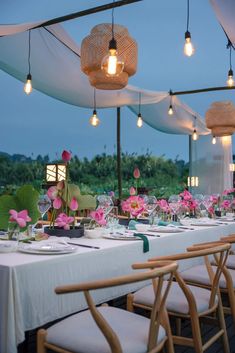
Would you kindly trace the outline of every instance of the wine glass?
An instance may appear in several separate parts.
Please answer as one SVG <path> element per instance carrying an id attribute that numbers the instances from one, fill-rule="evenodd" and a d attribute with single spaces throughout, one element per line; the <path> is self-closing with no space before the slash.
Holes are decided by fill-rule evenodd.
<path id="1" fill-rule="evenodd" d="M 147 201 L 145 206 L 145 210 L 147 211 L 149 218 L 149 224 L 152 225 L 154 220 L 154 217 L 153 217 L 155 209 L 156 209 L 157 205 L 157 200 L 155 196 L 147 196 L 146 201 Z"/>
<path id="2" fill-rule="evenodd" d="M 180 201 L 181 199 L 179 195 L 171 195 L 168 200 L 170 209 L 172 212 L 172 217 L 173 221 L 177 220 L 177 217 L 176 216 L 179 211 L 181 206 Z"/>
<path id="3" fill-rule="evenodd" d="M 39 211 L 41 215 L 41 219 L 43 219 L 43 218 L 46 213 L 51 207 L 51 201 L 47 194 L 43 195 L 40 195 L 37 203 L 38 211 Z"/>
<path id="4" fill-rule="evenodd" d="M 98 208 L 102 208 L 104 212 L 104 216 L 106 217 L 111 211 L 113 207 L 113 202 L 112 198 L 108 195 L 99 195 L 97 198 L 98 204 Z"/>

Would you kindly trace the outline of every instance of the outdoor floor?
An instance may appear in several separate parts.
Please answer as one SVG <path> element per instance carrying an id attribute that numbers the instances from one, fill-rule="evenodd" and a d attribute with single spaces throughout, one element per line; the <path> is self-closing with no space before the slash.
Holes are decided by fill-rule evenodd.
<path id="1" fill-rule="evenodd" d="M 25 342 L 20 345 L 18 349 L 18 353 L 36 353 L 36 334 L 37 330 L 34 330 L 27 333 L 27 338 Z M 232 316 L 225 316 L 226 321 L 227 331 L 229 339 L 230 349 L 230 353 L 235 353 L 235 327 L 232 320 Z M 203 338 L 203 342 L 210 338 L 217 329 L 210 326 L 203 324 L 202 328 Z M 211 347 L 206 350 L 206 353 L 224 353 L 222 344 L 220 339 L 216 341 Z M 182 323 L 182 331 L 183 335 L 187 337 L 191 337 L 191 331 L 189 323 L 186 321 Z M 175 353 L 191 353 L 195 352 L 194 349 L 179 346 L 175 346 Z M 125 307 L 125 298 L 119 298 L 115 300 L 110 302 L 109 304 L 115 306 L 121 307 Z M 52 351 L 48 350 L 48 353 L 52 353 Z M 142 313 L 147 316 L 147 313 Z M 50 325 L 46 325 L 45 328 L 49 326 Z M 96 353 L 102 353 L 101 351 Z"/>

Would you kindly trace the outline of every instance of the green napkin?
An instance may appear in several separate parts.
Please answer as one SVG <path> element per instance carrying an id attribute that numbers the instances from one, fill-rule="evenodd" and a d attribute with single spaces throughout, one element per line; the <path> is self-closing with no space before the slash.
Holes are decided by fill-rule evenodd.
<path id="1" fill-rule="evenodd" d="M 168 222 L 160 220 L 158 223 L 158 226 L 166 226 L 172 224 L 178 226 L 182 224 L 180 222 L 176 222 L 174 221 Z"/>
<path id="2" fill-rule="evenodd" d="M 139 233 L 134 233 L 136 234 L 132 234 L 135 236 L 142 239 L 143 241 L 143 252 L 145 253 L 149 251 L 149 242 L 147 237 L 143 234 Z M 128 229 L 132 230 L 136 230 L 136 224 L 140 224 L 141 223 L 134 220 L 131 220 L 128 225 Z"/>
<path id="3" fill-rule="evenodd" d="M 134 233 L 133 235 L 136 237 L 141 238 L 143 241 L 143 252 L 145 253 L 149 251 L 149 243 L 148 238 L 144 235 L 140 233 Z"/>

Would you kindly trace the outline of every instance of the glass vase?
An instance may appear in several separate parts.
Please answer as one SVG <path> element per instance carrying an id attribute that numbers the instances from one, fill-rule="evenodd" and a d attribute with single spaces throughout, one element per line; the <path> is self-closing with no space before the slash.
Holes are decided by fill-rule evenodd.
<path id="1" fill-rule="evenodd" d="M 20 230 L 20 228 L 18 224 L 13 222 L 9 222 L 8 225 L 8 239 L 11 240 L 19 240 Z"/>

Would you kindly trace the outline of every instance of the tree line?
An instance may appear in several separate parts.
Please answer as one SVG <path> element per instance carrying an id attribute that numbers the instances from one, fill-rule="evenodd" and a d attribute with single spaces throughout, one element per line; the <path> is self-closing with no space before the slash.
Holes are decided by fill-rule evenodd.
<path id="1" fill-rule="evenodd" d="M 185 187 L 188 174 L 188 163 L 177 158 L 174 160 L 165 158 L 164 156 L 157 157 L 149 153 L 142 155 L 122 153 L 122 173 L 124 194 L 127 193 L 130 186 L 136 186 L 136 181 L 134 180 L 133 173 L 135 167 L 139 168 L 141 175 L 138 181 L 138 187 L 145 187 L 159 196 L 167 196 L 166 194 L 170 194 L 181 191 Z M 117 190 L 117 182 L 116 155 L 108 155 L 104 153 L 103 154 L 94 156 L 91 160 L 87 158 L 80 159 L 77 155 L 71 159 L 69 166 L 69 177 L 72 182 L 77 184 L 83 193 L 90 193 L 94 194 Z M 1 170 L 0 177 L 0 184 L 2 193 L 12 192 L 17 186 L 25 184 L 32 184 L 36 189 L 40 190 L 45 181 L 45 170 L 46 164 L 50 161 L 48 156 L 38 156 L 35 158 L 27 157 L 23 155 L 9 155 L 5 153 L 0 153 L 0 166 Z M 60 161 L 51 161 L 55 163 Z"/>

